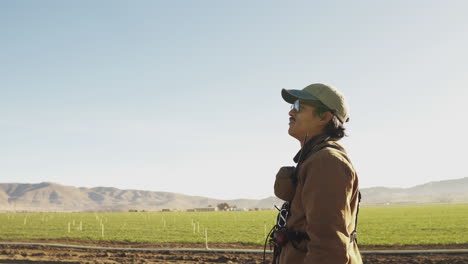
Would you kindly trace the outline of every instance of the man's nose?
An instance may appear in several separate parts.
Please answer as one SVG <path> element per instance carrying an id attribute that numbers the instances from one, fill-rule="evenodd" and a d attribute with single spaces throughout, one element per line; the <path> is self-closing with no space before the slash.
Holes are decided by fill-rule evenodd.
<path id="1" fill-rule="evenodd" d="M 293 117 L 293 115 L 294 117 L 297 113 L 293 107 L 289 112 L 289 116 Z"/>

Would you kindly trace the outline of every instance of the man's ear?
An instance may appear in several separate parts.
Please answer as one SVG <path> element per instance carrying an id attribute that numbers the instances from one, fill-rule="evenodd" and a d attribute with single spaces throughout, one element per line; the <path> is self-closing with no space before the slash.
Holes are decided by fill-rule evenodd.
<path id="1" fill-rule="evenodd" d="M 323 115 L 320 115 L 321 122 L 322 120 L 324 124 L 328 124 L 329 121 L 333 118 L 333 114 L 330 112 L 328 111 L 323 113 L 321 114 Z"/>

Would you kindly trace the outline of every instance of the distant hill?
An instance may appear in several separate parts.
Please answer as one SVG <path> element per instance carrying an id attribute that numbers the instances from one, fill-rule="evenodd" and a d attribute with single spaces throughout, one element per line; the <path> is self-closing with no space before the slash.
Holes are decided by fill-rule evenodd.
<path id="1" fill-rule="evenodd" d="M 0 211 L 115 211 L 141 210 L 154 211 L 159 211 L 163 209 L 177 209 L 184 210 L 194 208 L 201 208 L 211 206 L 215 208 L 217 204 L 226 202 L 231 205 L 235 205 L 239 208 L 273 208 L 274 204 L 281 205 L 282 201 L 277 198 L 271 197 L 260 200 L 247 199 L 229 200 L 224 200 L 166 192 L 159 192 L 135 190 L 125 190 L 109 187 L 102 187 L 90 188 L 66 186 L 48 182 L 44 182 L 37 184 L 6 183 L 0 184 Z"/>
<path id="2" fill-rule="evenodd" d="M 363 197 L 362 202 L 363 205 L 392 205 L 415 204 L 425 204 L 448 203 L 468 203 L 468 177 L 459 179 L 431 182 L 409 188 L 397 188 L 377 187 L 362 189 L 362 193 Z"/>
<path id="3" fill-rule="evenodd" d="M 90 188 L 66 186 L 49 182 L 37 183 L 39 184 L 7 183 L 0 184 L 0 211 L 62 211 L 78 212 L 91 211 L 121 211 L 136 210 L 159 211 L 163 209 L 177 209 L 182 210 L 212 206 L 225 202 L 231 205 L 235 205 L 239 208 L 269 208 L 273 209 L 274 205 L 281 205 L 282 201 L 275 197 L 269 197 L 261 200 L 249 199 L 224 200 L 166 192 L 161 192 L 134 190 L 125 190 L 109 187 L 102 187 Z M 468 177 L 461 179 L 432 182 L 408 188 L 395 188 L 379 187 L 361 189 L 363 196 L 362 206 L 382 205 L 426 204 L 441 203 L 468 203 Z"/>

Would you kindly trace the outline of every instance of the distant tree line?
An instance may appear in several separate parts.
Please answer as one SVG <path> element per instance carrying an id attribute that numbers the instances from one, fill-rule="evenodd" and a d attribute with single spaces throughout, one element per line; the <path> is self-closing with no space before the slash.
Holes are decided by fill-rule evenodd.
<path id="1" fill-rule="evenodd" d="M 227 211 L 237 208 L 237 206 L 233 205 L 228 205 L 230 204 L 223 202 L 225 203 L 221 203 L 217 204 L 217 207 L 219 211 Z"/>

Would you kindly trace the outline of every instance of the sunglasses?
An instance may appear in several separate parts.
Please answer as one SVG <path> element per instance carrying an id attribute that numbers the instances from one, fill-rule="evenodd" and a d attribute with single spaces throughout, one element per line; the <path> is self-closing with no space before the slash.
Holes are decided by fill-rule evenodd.
<path id="1" fill-rule="evenodd" d="M 311 102 L 306 101 L 302 101 L 302 102 L 298 99 L 292 104 L 291 105 L 291 109 L 293 109 L 298 113 L 299 113 L 301 109 L 300 105 L 303 104 L 311 105 L 311 106 L 323 108 L 325 110 L 329 111 L 333 113 L 333 112 L 334 111 L 330 110 L 319 101 L 309 101 Z"/>
<path id="2" fill-rule="evenodd" d="M 297 112 L 300 112 L 300 101 L 298 100 L 294 100 L 296 101 L 292 104 L 291 105 L 291 109 L 293 109 Z"/>

